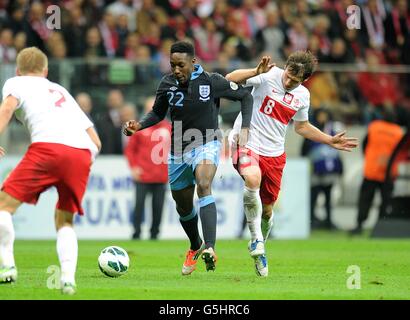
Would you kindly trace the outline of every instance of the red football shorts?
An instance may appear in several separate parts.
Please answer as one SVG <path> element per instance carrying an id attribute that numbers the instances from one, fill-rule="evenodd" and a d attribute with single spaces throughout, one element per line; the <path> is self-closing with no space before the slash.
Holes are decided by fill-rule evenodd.
<path id="1" fill-rule="evenodd" d="M 34 143 L 29 146 L 28 150 L 21 161 L 4 182 L 1 190 L 20 201 L 31 204 L 36 204 L 41 193 L 54 185 L 57 189 L 59 198 L 57 203 L 56 208 L 62 210 L 83 215 L 83 210 L 81 204 L 86 188 L 90 171 L 91 163 L 91 152 L 87 149 L 80 149 L 56 143 L 44 143 Z"/>
<path id="2" fill-rule="evenodd" d="M 260 167 L 261 173 L 261 177 L 260 196 L 263 204 L 267 204 L 268 205 L 274 203 L 277 199 L 279 194 L 283 172 L 286 162 L 286 154 L 285 152 L 281 155 L 277 157 L 270 157 L 259 155 L 246 148 L 241 148 L 237 149 L 235 148 L 232 153 L 233 166 L 240 174 L 244 168 L 255 165 Z M 240 158 L 246 160 L 238 162 Z"/>

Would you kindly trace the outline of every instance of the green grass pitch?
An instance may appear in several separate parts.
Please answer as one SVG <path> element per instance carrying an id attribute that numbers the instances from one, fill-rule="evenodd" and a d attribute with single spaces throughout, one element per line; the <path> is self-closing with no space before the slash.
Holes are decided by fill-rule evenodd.
<path id="1" fill-rule="evenodd" d="M 190 276 L 181 276 L 181 267 L 188 241 L 79 241 L 79 257 L 76 276 L 78 291 L 76 295 L 68 297 L 61 295 L 60 290 L 47 288 L 47 283 L 53 275 L 53 269 L 47 270 L 50 265 L 58 265 L 58 261 L 54 241 L 15 241 L 15 254 L 19 277 L 17 283 L 0 285 L 0 300 L 11 299 L 108 299 L 181 300 L 230 299 L 260 300 L 283 299 L 410 299 L 410 240 L 379 240 L 364 238 L 349 238 L 343 234 L 314 233 L 310 240 L 270 240 L 267 245 L 267 253 L 269 261 L 269 278 L 257 278 L 253 268 L 253 262 L 247 252 L 247 240 L 218 240 L 216 250 L 219 258 L 215 272 L 206 272 L 203 262 L 199 260 L 197 270 Z M 119 278 L 107 278 L 98 270 L 97 259 L 100 250 L 109 245 L 118 245 L 127 250 L 130 257 L 130 268 L 127 274 Z M 357 265 L 360 269 L 360 281 L 361 289 L 347 289 L 348 278 L 353 274 L 346 272 L 349 265 Z"/>

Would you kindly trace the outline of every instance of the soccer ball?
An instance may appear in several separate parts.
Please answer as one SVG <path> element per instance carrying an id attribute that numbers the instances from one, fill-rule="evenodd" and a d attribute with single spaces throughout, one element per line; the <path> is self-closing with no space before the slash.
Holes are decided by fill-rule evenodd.
<path id="1" fill-rule="evenodd" d="M 123 248 L 116 246 L 110 246 L 103 249 L 100 254 L 98 258 L 98 262 L 99 268 L 103 274 L 109 277 L 118 277 L 124 274 L 128 271 L 129 267 L 129 257 L 127 253 Z"/>

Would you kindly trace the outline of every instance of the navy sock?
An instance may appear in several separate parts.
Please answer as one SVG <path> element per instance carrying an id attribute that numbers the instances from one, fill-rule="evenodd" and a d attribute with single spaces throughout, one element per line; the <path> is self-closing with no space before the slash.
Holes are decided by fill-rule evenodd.
<path id="1" fill-rule="evenodd" d="M 201 247 L 202 241 L 199 235 L 198 224 L 198 216 L 194 208 L 191 213 L 187 215 L 183 216 L 180 213 L 180 222 L 182 226 L 190 241 L 190 249 L 193 250 L 197 250 Z"/>
<path id="2" fill-rule="evenodd" d="M 216 208 L 215 201 L 212 195 L 208 195 L 199 199 L 201 221 L 204 240 L 206 249 L 210 247 L 215 248 L 216 236 L 217 212 Z"/>

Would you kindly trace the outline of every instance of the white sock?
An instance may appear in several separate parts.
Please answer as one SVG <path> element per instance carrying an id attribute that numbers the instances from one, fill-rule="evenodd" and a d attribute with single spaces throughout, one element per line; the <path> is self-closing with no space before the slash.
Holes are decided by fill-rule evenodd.
<path id="1" fill-rule="evenodd" d="M 65 226 L 57 231 L 57 251 L 60 263 L 61 269 L 61 283 L 68 282 L 75 284 L 75 273 L 77 264 L 78 248 L 77 237 L 73 227 Z"/>
<path id="2" fill-rule="evenodd" d="M 262 205 L 261 200 L 259 194 L 259 189 L 251 189 L 245 186 L 244 189 L 243 198 L 244 210 L 247 220 L 247 224 L 250 231 L 251 235 L 252 242 L 256 240 L 263 240 L 261 228 Z"/>
<path id="3" fill-rule="evenodd" d="M 273 213 L 272 211 L 272 216 L 267 220 L 266 220 L 262 218 L 261 221 L 261 227 L 264 241 L 266 241 L 268 238 L 271 230 L 273 226 Z"/>
<path id="4" fill-rule="evenodd" d="M 15 236 L 11 213 L 6 211 L 0 211 L 0 266 L 11 267 L 15 266 L 15 263 L 13 251 Z"/>

